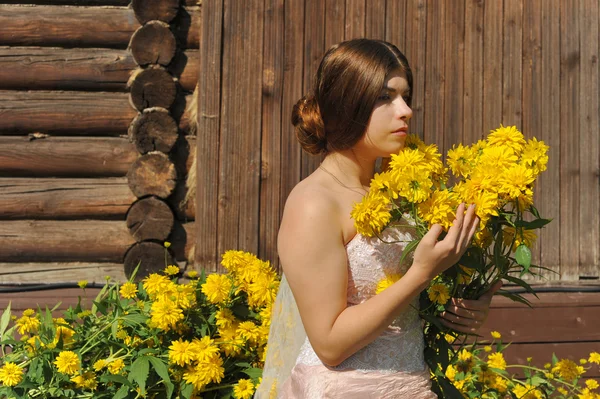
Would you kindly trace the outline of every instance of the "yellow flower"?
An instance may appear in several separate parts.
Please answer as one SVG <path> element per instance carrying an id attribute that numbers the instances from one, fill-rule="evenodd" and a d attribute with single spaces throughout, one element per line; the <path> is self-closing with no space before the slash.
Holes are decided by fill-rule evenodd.
<path id="1" fill-rule="evenodd" d="M 596 380 L 590 379 L 588 381 L 587 379 L 585 383 L 588 389 L 593 390 L 597 389 L 599 386 L 598 382 Z"/>
<path id="2" fill-rule="evenodd" d="M 252 381 L 248 379 L 240 379 L 236 385 L 235 383 L 233 390 L 234 398 L 239 399 L 251 399 L 254 392 L 254 385 Z"/>
<path id="3" fill-rule="evenodd" d="M 466 266 L 459 265 L 459 273 L 457 279 L 458 284 L 467 284 L 470 282 L 475 269 L 464 267 Z"/>
<path id="4" fill-rule="evenodd" d="M 215 314 L 215 323 L 219 329 L 225 329 L 231 327 L 235 322 L 235 317 L 230 309 L 226 308 L 218 310 Z"/>
<path id="5" fill-rule="evenodd" d="M 229 328 L 219 329 L 219 333 L 220 337 L 216 342 L 227 357 L 235 356 L 240 354 L 245 344 L 245 340 L 236 333 L 237 327 L 235 325 Z"/>
<path id="6" fill-rule="evenodd" d="M 447 368 L 445 374 L 445 375 L 450 381 L 454 381 L 456 376 L 457 371 L 456 370 L 453 365 L 449 364 Z"/>
<path id="7" fill-rule="evenodd" d="M 491 232 L 486 228 L 483 229 L 476 232 L 473 241 L 474 245 L 478 246 L 480 248 L 487 248 L 492 244 L 493 240 L 493 238 Z"/>
<path id="8" fill-rule="evenodd" d="M 453 343 L 456 339 L 456 337 L 452 335 L 448 334 L 444 334 L 446 335 L 444 336 L 445 340 L 449 343 Z"/>
<path id="9" fill-rule="evenodd" d="M 456 364 L 456 369 L 460 372 L 466 373 L 472 370 L 475 364 L 475 361 L 473 357 L 472 353 L 465 349 L 462 349 L 458 354 L 458 360 Z"/>
<path id="10" fill-rule="evenodd" d="M 490 367 L 502 370 L 506 370 L 506 362 L 504 358 L 502 353 L 498 352 L 488 355 L 488 359 L 487 363 Z"/>
<path id="11" fill-rule="evenodd" d="M 80 368 L 80 361 L 78 356 L 75 352 L 69 351 L 61 351 L 54 362 L 59 372 L 66 374 L 73 375 L 77 374 Z"/>
<path id="12" fill-rule="evenodd" d="M 531 170 L 522 165 L 517 164 L 505 169 L 499 177 L 499 193 L 504 194 L 509 198 L 516 199 L 523 195 L 528 196 L 533 195 L 532 184 L 535 179 Z"/>
<path id="13" fill-rule="evenodd" d="M 166 276 L 160 275 L 156 273 L 152 273 L 143 280 L 143 286 L 146 291 L 151 298 L 153 298 L 158 294 L 163 292 L 172 282 Z"/>
<path id="14" fill-rule="evenodd" d="M 109 363 L 107 367 L 108 371 L 112 374 L 119 374 L 125 366 L 124 361 L 120 358 L 118 358 Z"/>
<path id="15" fill-rule="evenodd" d="M 198 277 L 198 272 L 194 270 L 187 272 L 187 276 L 191 279 L 199 278 Z"/>
<path id="16" fill-rule="evenodd" d="M 425 201 L 429 196 L 432 190 L 433 183 L 427 170 L 423 169 L 416 169 L 412 168 L 395 176 L 395 182 L 398 188 L 399 195 L 405 198 L 412 203 L 419 203 Z"/>
<path id="17" fill-rule="evenodd" d="M 507 382 L 504 378 L 500 376 L 496 376 L 494 380 L 489 383 L 489 387 L 496 390 L 501 393 L 506 392 L 507 388 Z"/>
<path id="18" fill-rule="evenodd" d="M 219 352 L 219 348 L 215 344 L 213 338 L 212 340 L 209 336 L 205 336 L 200 339 L 193 339 L 189 350 L 193 352 L 195 360 L 201 361 L 210 361 L 214 356 L 218 356 Z"/>
<path id="19" fill-rule="evenodd" d="M 475 168 L 484 173 L 490 173 L 497 174 L 517 163 L 518 158 L 513 149 L 507 146 L 502 145 L 500 146 L 488 146 L 483 151 Z"/>
<path id="20" fill-rule="evenodd" d="M 579 362 L 582 366 L 583 365 L 587 364 L 588 361 L 586 361 L 588 360 L 583 358 L 579 360 Z"/>
<path id="21" fill-rule="evenodd" d="M 0 369 L 0 381 L 4 385 L 9 387 L 14 386 L 18 384 L 22 381 L 24 372 L 22 368 L 16 364 L 12 362 L 6 362 Z"/>
<path id="22" fill-rule="evenodd" d="M 191 346 L 191 342 L 180 339 L 171 342 L 173 343 L 169 347 L 169 359 L 170 363 L 174 364 L 178 364 L 180 366 L 190 365 L 197 357 L 197 354 L 192 351 L 190 347 Z"/>
<path id="23" fill-rule="evenodd" d="M 128 283 L 123 284 L 120 289 L 119 291 L 122 297 L 126 299 L 131 299 L 135 298 L 138 291 L 137 286 L 136 284 L 130 282 L 126 282 Z"/>
<path id="24" fill-rule="evenodd" d="M 599 366 L 600 364 L 600 353 L 596 352 L 591 352 L 588 359 L 589 362 L 598 364 Z"/>
<path id="25" fill-rule="evenodd" d="M 92 372 L 89 371 L 71 378 L 71 380 L 75 383 L 77 388 L 81 388 L 85 389 L 94 390 L 96 389 L 98 384 L 96 379 L 96 375 Z"/>
<path id="26" fill-rule="evenodd" d="M 163 299 L 159 299 L 151 305 L 151 322 L 158 328 L 165 331 L 175 328 L 177 323 L 184 318 L 182 310 L 171 300 Z"/>
<path id="27" fill-rule="evenodd" d="M 542 393 L 534 386 L 529 384 L 522 385 L 518 384 L 513 388 L 513 392 L 517 397 L 519 399 L 543 399 L 544 397 Z"/>
<path id="28" fill-rule="evenodd" d="M 360 202 L 355 204 L 351 213 L 351 217 L 354 219 L 354 223 L 358 233 L 364 236 L 370 237 L 381 232 L 389 222 L 391 218 L 390 209 L 390 200 L 383 195 L 370 192 Z"/>
<path id="29" fill-rule="evenodd" d="M 200 361 L 194 366 L 188 366 L 183 375 L 184 381 L 195 386 L 196 390 L 200 390 L 209 383 L 213 382 L 220 383 L 224 375 L 224 368 L 222 367 L 223 361 L 221 357 L 217 354 L 204 361 Z"/>
<path id="30" fill-rule="evenodd" d="M 19 333 L 22 334 L 36 333 L 39 326 L 40 326 L 40 322 L 36 317 L 32 317 L 34 314 L 32 309 L 27 309 L 29 310 L 24 311 L 22 317 L 16 320 L 16 324 L 18 328 Z"/>
<path id="31" fill-rule="evenodd" d="M 242 266 L 257 259 L 253 254 L 242 251 L 229 250 L 224 253 L 222 258 L 221 265 L 226 269 L 231 272 L 236 272 Z"/>
<path id="32" fill-rule="evenodd" d="M 52 321 L 54 321 L 54 325 L 56 330 L 56 336 L 55 341 L 57 344 L 59 340 L 62 339 L 64 343 L 70 343 L 75 332 L 67 322 L 64 318 L 56 318 Z"/>
<path id="33" fill-rule="evenodd" d="M 386 274 L 386 275 L 383 279 L 378 282 L 376 289 L 376 294 L 379 294 L 392 285 L 402 277 L 402 274 Z"/>
<path id="34" fill-rule="evenodd" d="M 559 375 L 563 379 L 568 382 L 571 382 L 582 374 L 582 371 L 578 365 L 574 362 L 568 359 L 563 359 L 556 363 L 556 365 L 550 370 L 554 373 Z"/>
<path id="35" fill-rule="evenodd" d="M 578 398 L 581 399 L 598 399 L 599 395 L 596 394 L 592 392 L 587 388 L 585 388 L 581 390 L 581 394 L 578 395 Z"/>
<path id="36" fill-rule="evenodd" d="M 406 137 L 405 141 L 404 148 L 417 149 L 425 145 L 424 143 L 417 134 L 408 134 Z"/>
<path id="37" fill-rule="evenodd" d="M 178 274 L 180 271 L 179 267 L 175 265 L 169 265 L 164 269 L 164 273 L 167 275 L 173 276 Z"/>
<path id="38" fill-rule="evenodd" d="M 370 189 L 374 194 L 379 193 L 385 194 L 389 194 L 392 198 L 397 199 L 398 197 L 398 189 L 394 180 L 390 172 L 384 172 L 382 173 L 376 173 L 371 181 L 370 185 Z"/>
<path id="39" fill-rule="evenodd" d="M 405 147 L 405 149 L 399 153 L 391 155 L 390 170 L 391 175 L 394 180 L 398 180 L 407 173 L 411 172 L 422 171 L 427 165 L 425 155 L 417 149 L 413 149 Z"/>
<path id="40" fill-rule="evenodd" d="M 164 245 L 165 248 L 169 248 L 171 245 L 171 243 L 167 241 L 165 241 L 163 245 Z"/>
<path id="41" fill-rule="evenodd" d="M 516 238 L 515 237 L 515 228 L 506 225 L 503 229 L 503 241 L 504 245 L 508 247 L 512 244 L 514 238 L 513 252 L 522 244 L 526 245 L 528 248 L 532 248 L 537 240 L 537 236 L 533 230 L 526 230 L 521 228 L 520 227 Z"/>
<path id="42" fill-rule="evenodd" d="M 567 395 L 568 391 L 565 389 L 561 387 L 560 386 L 557 390 L 563 395 Z"/>
<path id="43" fill-rule="evenodd" d="M 252 307 L 261 307 L 274 302 L 276 297 L 279 286 L 279 281 L 276 273 L 260 273 L 249 286 L 248 291 L 248 304 Z"/>
<path id="44" fill-rule="evenodd" d="M 205 283 L 201 285 L 201 290 L 206 296 L 209 301 L 214 304 L 220 304 L 224 302 L 229 299 L 230 292 L 232 288 L 232 283 L 230 279 L 227 275 L 223 274 L 210 274 L 207 278 Z"/>
<path id="45" fill-rule="evenodd" d="M 259 339 L 259 331 L 256 325 L 251 321 L 244 321 L 239 324 L 236 330 L 237 334 L 246 341 L 250 342 L 252 344 L 256 344 Z"/>
<path id="46" fill-rule="evenodd" d="M 95 371 L 99 371 L 106 367 L 108 363 L 107 360 L 103 359 L 100 359 L 93 364 L 93 368 Z"/>
<path id="47" fill-rule="evenodd" d="M 500 128 L 491 131 L 487 138 L 487 141 L 490 146 L 506 146 L 512 149 L 516 153 L 520 153 L 526 143 L 525 139 L 522 133 L 514 126 L 510 126 L 505 127 L 501 125 Z"/>
<path id="48" fill-rule="evenodd" d="M 453 174 L 458 177 L 467 177 L 470 173 L 472 169 L 475 159 L 473 152 L 469 147 L 464 147 L 460 144 L 457 146 L 453 145 L 452 149 L 447 151 L 447 162 Z"/>
<path id="49" fill-rule="evenodd" d="M 500 339 L 501 337 L 501 333 L 497 331 L 492 331 L 491 334 L 492 338 L 496 339 Z"/>
<path id="50" fill-rule="evenodd" d="M 433 302 L 442 305 L 446 304 L 450 298 L 449 288 L 445 284 L 436 283 L 429 287 L 428 292 L 429 299 Z"/>
<path id="51" fill-rule="evenodd" d="M 459 199 L 456 194 L 447 190 L 437 190 L 432 192 L 431 196 L 423 202 L 418 204 L 417 209 L 419 217 L 425 221 L 429 222 L 429 226 L 435 224 L 439 224 L 446 230 L 452 225 L 456 215 L 456 209 L 459 204 Z"/>
<path id="52" fill-rule="evenodd" d="M 88 283 L 88 281 L 86 280 L 81 280 L 77 283 L 78 285 L 81 289 L 85 289 L 87 287 Z"/>
<path id="53" fill-rule="evenodd" d="M 483 348 L 485 352 L 489 352 L 488 353 L 492 351 L 492 347 L 490 346 L 484 346 L 484 348 Z"/>

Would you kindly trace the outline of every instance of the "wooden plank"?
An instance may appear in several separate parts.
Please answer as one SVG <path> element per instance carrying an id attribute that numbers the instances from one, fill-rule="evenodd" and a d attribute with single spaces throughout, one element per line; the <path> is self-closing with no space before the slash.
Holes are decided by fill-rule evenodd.
<path id="1" fill-rule="evenodd" d="M 67 7 L 55 5 L 0 5 L 0 45 L 19 46 L 70 47 L 127 48 L 132 35 L 140 26 L 132 9 L 125 7 L 98 8 L 94 7 Z M 181 44 L 188 48 L 197 49 L 199 43 L 198 28 L 200 16 L 198 11 L 191 8 L 180 14 L 182 15 L 172 23 L 179 27 L 173 31 Z"/>
<path id="2" fill-rule="evenodd" d="M 406 17 L 407 13 L 407 4 L 410 0 L 387 0 L 385 6 L 385 12 L 380 12 L 385 15 L 385 19 L 384 23 L 378 22 L 386 27 L 384 37 L 377 37 L 395 45 L 404 54 L 408 57 L 406 53 L 406 46 L 407 36 L 416 34 L 419 32 L 408 31 L 408 24 L 409 22 Z M 367 24 L 368 30 L 371 23 L 368 19 Z M 409 58 L 409 63 L 412 67 L 412 59 Z"/>
<path id="3" fill-rule="evenodd" d="M 345 40 L 365 37 L 366 32 L 365 27 L 366 4 L 364 0 L 346 0 L 345 27 Z M 314 12 L 318 10 L 314 2 L 310 8 L 307 7 L 307 16 L 315 16 Z M 319 22 L 319 19 L 312 19 L 313 22 Z M 313 24 L 313 30 L 315 27 Z"/>
<path id="4" fill-rule="evenodd" d="M 128 6 L 132 0 L 3 0 L 3 4 L 38 4 L 61 5 L 93 6 Z M 201 4 L 201 0 L 184 0 L 183 4 L 187 6 L 197 6 Z"/>
<path id="5" fill-rule="evenodd" d="M 136 242 L 131 236 L 127 227 L 125 221 L 90 220 L 84 221 L 17 220 L 15 221 L 3 221 L 0 225 L 0 241 L 4 249 L 0 252 L 0 262 L 18 263 L 31 262 L 122 262 L 127 249 Z M 185 260 L 187 255 L 192 248 L 196 235 L 193 230 L 196 223 L 177 224 L 169 240 L 172 244 L 173 254 L 177 260 Z"/>
<path id="6" fill-rule="evenodd" d="M 58 284 L 75 283 L 82 280 L 86 280 L 90 283 L 105 284 L 106 282 L 105 276 L 110 276 L 113 282 L 123 282 L 127 281 L 124 271 L 123 264 L 119 263 L 0 263 L 0 284 L 6 285 L 45 284 Z M 3 296 L 0 288 L 0 298 Z"/>
<path id="7" fill-rule="evenodd" d="M 137 199 L 130 191 L 126 177 L 116 178 L 84 179 L 30 178 L 0 178 L 0 219 L 88 219 L 123 220 L 129 208 Z"/>
<path id="8" fill-rule="evenodd" d="M 465 0 L 454 0 L 451 7 L 446 10 L 444 28 L 444 82 L 445 80 L 443 127 L 444 125 L 443 141 L 439 141 L 439 146 L 440 150 L 443 154 L 455 144 L 463 142 L 463 111 L 464 85 L 464 79 L 463 75 L 464 71 L 465 5 Z"/>
<path id="9" fill-rule="evenodd" d="M 444 120 L 445 79 L 444 72 L 444 40 L 445 2 L 440 2 L 435 6 L 427 7 L 427 21 L 426 46 L 427 50 L 425 68 L 425 90 L 424 134 L 424 138 L 427 143 L 434 143 L 443 149 L 443 138 L 445 133 Z"/>
<path id="10" fill-rule="evenodd" d="M 261 161 L 259 227 L 258 241 L 259 245 L 258 256 L 275 264 L 277 263 L 277 236 L 280 220 L 280 191 L 281 171 L 283 164 L 281 156 L 281 133 L 283 116 L 281 106 L 283 94 L 283 87 L 282 82 L 284 65 L 283 60 L 285 44 L 284 39 L 284 10 L 285 2 L 281 0 L 265 0 L 262 99 L 262 116 Z"/>
<path id="11" fill-rule="evenodd" d="M 600 91 L 598 58 L 599 54 L 599 2 L 595 0 L 580 0 L 580 49 L 581 53 L 579 101 L 580 107 L 578 114 L 580 119 L 579 148 L 580 189 L 579 202 L 579 231 L 577 235 L 579 243 L 579 277 L 598 277 L 600 273 L 600 155 Z"/>
<path id="12" fill-rule="evenodd" d="M 386 15 L 386 0 L 370 0 L 367 7 L 365 3 L 365 37 L 372 39 L 385 40 L 386 32 L 386 20 L 392 16 Z"/>
<path id="13" fill-rule="evenodd" d="M 212 271 L 217 269 L 217 211 L 221 209 L 223 198 L 218 197 L 219 172 L 217 166 L 219 162 L 218 152 L 220 133 L 221 65 L 221 50 L 223 15 L 223 0 L 206 2 L 203 7 L 201 27 L 202 31 L 200 45 L 200 66 L 198 103 L 198 131 L 203 133 L 198 136 L 196 150 L 196 214 L 202 223 L 195 238 L 194 268 L 198 269 L 203 268 Z"/>
<path id="14" fill-rule="evenodd" d="M 502 80 L 503 56 L 502 52 L 503 46 L 504 29 L 503 18 L 503 5 L 502 1 L 484 2 L 484 53 L 483 106 L 483 131 L 487 135 L 491 129 L 497 128 L 502 122 Z"/>
<path id="15" fill-rule="evenodd" d="M 406 34 L 404 41 L 405 53 L 410 64 L 413 76 L 412 101 L 411 106 L 413 113 L 409 127 L 411 133 L 416 133 L 422 138 L 424 137 L 425 87 L 426 81 L 425 70 L 427 49 L 425 45 L 427 41 L 427 2 L 424 0 L 406 0 L 405 28 Z"/>
<path id="16" fill-rule="evenodd" d="M 126 85 L 132 71 L 138 67 L 130 53 L 124 50 L 98 49 L 94 48 L 82 49 L 66 49 L 35 47 L 0 47 L 0 89 L 7 90 L 72 90 L 95 91 L 127 91 Z M 198 73 L 198 50 L 189 50 L 177 56 L 184 60 L 174 60 L 169 68 L 174 76 L 178 77 L 183 90 L 193 91 L 196 85 Z"/>
<path id="17" fill-rule="evenodd" d="M 557 307 L 572 308 L 595 306 L 600 306 L 600 292 L 596 288 L 594 292 L 538 292 L 536 297 L 531 294 L 523 294 L 524 297 L 531 302 L 532 306 L 537 309 L 542 308 Z M 527 305 L 517 302 L 503 296 L 495 295 L 491 305 L 492 308 L 528 308 Z M 582 286 L 564 287 L 556 284 L 551 288 L 558 289 L 575 289 Z M 538 288 L 535 284 L 533 288 Z"/>
<path id="18" fill-rule="evenodd" d="M 47 137 L 43 139 L 31 140 L 27 137 L 17 136 L 0 136 L 0 177 L 102 177 L 110 177 L 125 176 L 129 168 L 138 156 L 134 146 L 128 139 L 119 137 L 107 137 L 103 138 L 89 137 Z"/>
<path id="19" fill-rule="evenodd" d="M 304 32 L 304 52 L 303 93 L 311 92 L 313 88 L 315 75 L 322 58 L 326 50 L 325 45 L 325 3 L 319 0 L 306 0 L 305 5 Z M 312 155 L 302 152 L 301 157 L 301 178 L 303 179 L 312 173 L 319 165 L 323 158 L 323 155 Z M 346 23 L 345 40 L 355 36 L 349 36 L 349 30 L 354 35 L 357 28 L 354 24 L 349 22 L 349 15 L 355 15 L 353 10 L 348 9 L 353 6 L 347 0 L 346 5 Z M 363 14 L 362 26 L 364 36 L 364 12 Z M 360 6 L 359 2 L 355 2 Z"/>
<path id="20" fill-rule="evenodd" d="M 537 0 L 523 2 L 523 10 L 522 69 L 522 129 L 524 134 L 527 139 L 534 137 L 540 139 L 542 131 L 542 120 L 544 116 L 541 111 L 542 103 L 542 61 L 541 54 L 542 48 L 541 25 L 542 16 L 541 5 L 541 1 Z M 541 247 L 537 241 L 533 248 L 531 248 L 533 258 L 531 263 L 539 265 L 541 260 Z M 534 197 L 536 202 L 540 202 L 542 199 L 539 192 L 539 188 L 536 187 Z"/>
<path id="21" fill-rule="evenodd" d="M 484 44 L 483 40 L 484 22 L 484 3 L 479 0 L 466 0 L 465 5 L 465 42 L 464 65 L 464 83 L 463 122 L 464 129 L 463 138 L 463 142 L 466 144 L 474 143 L 484 135 L 483 126 L 483 91 L 484 83 L 483 79 L 484 63 Z"/>
<path id="22" fill-rule="evenodd" d="M 332 46 L 343 41 L 345 33 L 345 2 L 337 0 L 326 0 L 325 11 L 325 49 L 328 49 Z"/>
<path id="23" fill-rule="evenodd" d="M 504 9 L 503 24 L 505 28 L 503 36 L 503 46 L 502 103 L 502 123 L 506 126 L 516 125 L 520 130 L 522 127 L 522 107 L 521 103 L 522 99 L 522 49 L 523 9 L 522 0 L 506 0 L 504 3 Z"/>
<path id="24" fill-rule="evenodd" d="M 577 0 L 566 0 L 560 2 L 560 93 L 561 102 L 560 107 L 561 116 L 560 127 L 560 219 L 561 223 L 560 246 L 560 271 L 562 280 L 579 280 L 579 226 L 580 166 L 579 161 L 580 151 L 580 119 L 579 115 L 581 111 L 580 96 L 580 46 L 579 28 L 580 18 Z"/>
<path id="25" fill-rule="evenodd" d="M 0 293 L 0 309 L 5 309 L 10 301 L 12 313 L 20 317 L 23 310 L 30 308 L 35 309 L 39 306 L 41 309 L 52 308 L 58 304 L 57 311 L 65 310 L 72 306 L 76 306 L 80 296 L 82 299 L 82 305 L 91 309 L 92 303 L 101 289 L 91 288 L 86 288 L 85 292 L 79 288 L 65 288 L 61 289 L 38 290 L 25 293 L 21 292 L 5 293 Z"/>
<path id="26" fill-rule="evenodd" d="M 540 138 L 549 146 L 547 170 L 538 177 L 537 192 L 539 199 L 552 198 L 553 200 L 536 201 L 540 213 L 543 217 L 553 219 L 552 223 L 540 231 L 538 243 L 540 250 L 540 261 L 542 266 L 552 269 L 556 273 L 542 272 L 542 276 L 548 280 L 559 280 L 560 263 L 561 219 L 560 211 L 561 207 L 560 196 L 560 135 L 556 130 L 561 127 L 560 89 L 560 0 L 541 1 L 542 25 L 541 41 L 542 49 L 541 89 L 542 95 L 540 111 L 542 114 Z"/>
<path id="27" fill-rule="evenodd" d="M 0 91 L 0 135 L 21 135 L 36 132 L 65 135 L 114 136 L 125 134 L 131 122 L 138 113 L 130 104 L 128 93 L 57 91 L 38 91 L 32 92 L 10 91 Z M 191 96 L 187 96 L 181 100 L 181 105 L 177 104 L 173 106 L 172 115 L 180 120 L 180 129 L 186 131 L 189 127 L 188 115 L 178 110 L 191 100 Z"/>
<path id="28" fill-rule="evenodd" d="M 291 113 L 294 105 L 304 94 L 302 85 L 303 81 L 303 61 L 304 43 L 303 38 L 305 13 L 303 0 L 286 0 L 284 12 L 284 61 L 283 80 L 282 84 L 284 88 L 282 100 L 281 154 L 281 159 L 284 160 L 281 171 L 279 219 L 281 219 L 286 199 L 293 188 L 300 180 L 301 172 L 301 148 L 295 137 L 294 128 L 290 122 Z"/>

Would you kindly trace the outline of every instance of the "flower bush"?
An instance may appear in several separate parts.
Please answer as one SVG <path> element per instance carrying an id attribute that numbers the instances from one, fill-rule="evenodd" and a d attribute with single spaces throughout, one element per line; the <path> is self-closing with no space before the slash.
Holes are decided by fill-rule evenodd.
<path id="1" fill-rule="evenodd" d="M 63 317 L 54 317 L 52 310 L 25 310 L 20 318 L 11 317 L 10 305 L 0 319 L 2 362 L 0 369 L 0 398 L 11 398 L 251 398 L 260 380 L 265 355 L 272 306 L 279 284 L 279 277 L 269 264 L 248 253 L 230 250 L 223 255 L 222 263 L 228 274 L 211 274 L 207 276 L 189 273 L 190 282 L 178 283 L 179 267 L 170 265 L 161 273 L 152 274 L 138 283 L 131 280 L 123 284 L 107 284 L 100 292 L 90 308 L 84 309 L 80 300 L 78 305 L 65 311 Z"/>

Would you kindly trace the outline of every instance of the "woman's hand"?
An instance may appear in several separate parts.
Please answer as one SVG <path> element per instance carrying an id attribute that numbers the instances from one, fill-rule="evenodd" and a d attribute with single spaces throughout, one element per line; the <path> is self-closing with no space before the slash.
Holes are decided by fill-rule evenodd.
<path id="1" fill-rule="evenodd" d="M 491 301 L 493 296 L 502 286 L 502 282 L 500 280 L 495 284 L 477 300 L 472 300 L 453 298 L 446 307 L 446 311 L 440 315 L 441 322 L 446 326 L 456 331 L 471 334 L 476 333 L 486 320 L 488 315 Z"/>
<path id="2" fill-rule="evenodd" d="M 425 277 L 430 280 L 456 263 L 461 257 L 466 250 L 474 234 L 479 223 L 479 218 L 475 215 L 475 205 L 469 206 L 465 214 L 465 204 L 461 203 L 458 207 L 456 213 L 456 219 L 443 240 L 437 241 L 442 231 L 442 227 L 435 223 L 421 241 L 415 250 L 412 269 L 421 273 L 425 273 Z"/>

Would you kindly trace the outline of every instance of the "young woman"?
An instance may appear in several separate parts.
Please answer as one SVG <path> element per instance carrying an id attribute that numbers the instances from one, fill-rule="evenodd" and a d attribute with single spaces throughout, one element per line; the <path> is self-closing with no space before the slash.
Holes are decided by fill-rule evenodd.
<path id="1" fill-rule="evenodd" d="M 416 309 L 418 296 L 433 278 L 457 262 L 466 249 L 479 223 L 473 207 L 462 204 L 458 207 L 456 220 L 443 240 L 438 240 L 443 228 L 436 225 L 425 235 L 408 263 L 399 265 L 403 249 L 413 238 L 410 223 L 391 226 L 384 230 L 383 237 L 400 242 L 392 245 L 357 234 L 350 214 L 353 207 L 367 192 L 378 158 L 387 157 L 403 149 L 412 112 L 410 106 L 412 87 L 412 74 L 405 56 L 392 44 L 378 40 L 358 39 L 337 44 L 327 51 L 318 69 L 314 90 L 297 102 L 291 115 L 298 139 L 306 152 L 327 155 L 318 169 L 294 188 L 286 202 L 278 239 L 278 251 L 285 276 L 274 308 L 264 377 L 256 397 L 303 398 L 436 398 L 430 387 L 429 373 L 424 362 L 422 326 Z M 490 300 L 497 287 L 476 301 L 453 300 L 443 318 L 444 323 L 458 331 L 475 332 L 486 318 Z M 376 284 L 388 274 L 402 274 L 401 279 L 375 296 Z"/>

